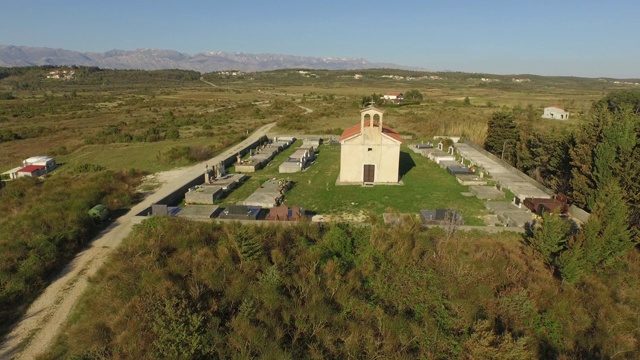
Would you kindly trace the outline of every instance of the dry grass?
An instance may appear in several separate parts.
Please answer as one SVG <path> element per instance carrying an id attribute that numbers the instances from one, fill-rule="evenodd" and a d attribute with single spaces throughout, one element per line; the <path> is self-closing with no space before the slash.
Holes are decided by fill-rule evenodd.
<path id="1" fill-rule="evenodd" d="M 0 143 L 0 171 L 17 166 L 26 157 L 38 154 L 62 156 L 63 161 L 70 163 L 94 161 L 108 167 L 124 168 L 139 165 L 152 172 L 165 167 L 153 163 L 155 156 L 163 147 L 172 146 L 172 142 L 95 145 L 85 145 L 85 140 L 111 125 L 125 123 L 149 127 L 167 124 L 165 116 L 170 111 L 177 121 L 194 120 L 190 125 L 178 125 L 182 144 L 209 144 L 229 139 L 271 121 L 280 121 L 279 132 L 311 133 L 335 133 L 358 122 L 360 102 L 363 96 L 370 94 L 417 89 L 426 97 L 421 104 L 396 108 L 386 108 L 385 122 L 402 133 L 427 138 L 437 135 L 464 135 L 481 144 L 485 139 L 487 120 L 491 113 L 504 107 L 525 107 L 530 103 L 540 114 L 543 107 L 552 104 L 564 105 L 572 111 L 572 119 L 566 122 L 536 122 L 534 129 L 558 131 L 576 126 L 593 101 L 599 99 L 611 89 L 598 85 L 583 87 L 561 79 L 555 84 L 549 79 L 546 84 L 484 86 L 476 80 L 461 78 L 457 80 L 408 82 L 383 79 L 374 74 L 366 76 L 365 81 L 354 80 L 351 73 L 318 71 L 319 79 L 303 78 L 291 70 L 271 73 L 259 73 L 231 79 L 210 76 L 205 79 L 219 86 L 214 87 L 197 80 L 176 84 L 125 86 L 116 83 L 113 87 L 49 83 L 51 90 L 15 92 L 19 99 L 2 102 L 6 116 L 0 110 L 0 131 L 33 126 L 43 126 L 53 130 L 44 136 Z M 461 103 L 468 96 L 472 105 L 464 107 Z M 313 113 L 307 113 L 298 105 L 312 109 Z M 67 97 L 73 91 L 77 91 L 77 98 Z M 287 117 L 295 119 L 283 124 L 282 119 Z M 24 109 L 29 109 L 30 116 L 23 115 Z M 10 86 L 0 81 L 0 86 Z"/>

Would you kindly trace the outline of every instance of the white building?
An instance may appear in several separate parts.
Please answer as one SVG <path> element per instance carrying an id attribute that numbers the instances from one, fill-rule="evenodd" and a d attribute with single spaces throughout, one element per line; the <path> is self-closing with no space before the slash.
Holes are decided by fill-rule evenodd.
<path id="1" fill-rule="evenodd" d="M 56 163 L 54 158 L 47 156 L 36 156 L 23 160 L 23 166 L 36 165 L 45 167 L 45 171 L 47 172 L 51 171 L 57 167 Z"/>
<path id="2" fill-rule="evenodd" d="M 13 180 L 18 178 L 18 171 L 22 169 L 23 167 L 24 166 L 20 166 L 7 171 L 1 174 L 0 173 L 0 178 L 2 178 L 4 180 Z"/>
<path id="3" fill-rule="evenodd" d="M 401 103 L 404 101 L 404 97 L 402 93 L 398 92 L 390 92 L 383 95 L 383 99 L 386 101 L 388 101 L 396 103 Z"/>
<path id="4" fill-rule="evenodd" d="M 563 120 L 567 120 L 569 117 L 569 112 L 567 112 L 564 108 L 557 106 L 553 106 L 549 107 L 544 107 L 544 112 L 542 116 L 542 118 L 550 119 Z"/>
<path id="5" fill-rule="evenodd" d="M 383 111 L 371 106 L 361 111 L 361 120 L 359 124 L 345 130 L 339 140 L 341 144 L 341 157 L 339 183 L 354 184 L 394 184 L 399 182 L 399 169 L 400 147 L 402 140 L 399 134 L 394 130 L 383 125 Z"/>

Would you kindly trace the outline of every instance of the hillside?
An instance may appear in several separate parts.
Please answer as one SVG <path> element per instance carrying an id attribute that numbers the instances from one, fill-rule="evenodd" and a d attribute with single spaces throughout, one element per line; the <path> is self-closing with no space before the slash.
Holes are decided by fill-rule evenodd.
<path id="1" fill-rule="evenodd" d="M 186 357 L 196 359 L 236 357 L 240 358 L 299 359 L 349 358 L 444 359 L 566 359 L 637 358 L 637 312 L 640 306 L 637 251 L 626 271 L 589 276 L 581 287 L 563 285 L 513 234 L 496 235 L 462 234 L 447 242 L 439 231 L 422 232 L 411 222 L 399 227 L 351 227 L 343 225 L 249 226 L 192 222 L 157 217 L 138 226 L 99 274 L 46 359 L 69 358 L 104 358 L 141 359 Z"/>

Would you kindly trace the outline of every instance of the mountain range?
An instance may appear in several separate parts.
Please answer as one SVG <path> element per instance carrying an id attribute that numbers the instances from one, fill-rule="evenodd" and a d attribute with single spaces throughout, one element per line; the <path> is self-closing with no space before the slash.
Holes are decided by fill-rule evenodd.
<path id="1" fill-rule="evenodd" d="M 227 70 L 238 70 L 247 72 L 264 71 L 289 68 L 324 69 L 333 70 L 383 68 L 390 68 L 412 70 L 425 70 L 418 68 L 386 63 L 374 63 L 362 58 L 311 57 L 276 54 L 254 54 L 223 52 L 205 52 L 191 55 L 171 50 L 148 49 L 126 50 L 112 50 L 102 53 L 74 51 L 70 50 L 41 47 L 31 47 L 7 45 L 0 45 L 0 67 L 40 66 L 45 65 L 63 66 L 61 65 L 93 66 L 112 69 L 138 69 L 145 70 L 176 69 L 193 70 L 203 73 Z"/>

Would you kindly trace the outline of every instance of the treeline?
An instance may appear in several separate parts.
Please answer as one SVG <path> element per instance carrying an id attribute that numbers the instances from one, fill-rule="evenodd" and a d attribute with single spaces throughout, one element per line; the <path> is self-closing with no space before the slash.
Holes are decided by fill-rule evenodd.
<path id="1" fill-rule="evenodd" d="M 103 69 L 95 67 L 80 67 L 77 72 L 76 81 L 79 84 L 128 84 L 130 83 L 138 85 L 158 85 L 162 83 L 182 84 L 186 82 L 198 81 L 200 77 L 200 73 L 196 71 L 175 69 L 161 70 L 125 70 Z"/>
<path id="2" fill-rule="evenodd" d="M 20 126 L 22 127 L 0 129 L 0 143 L 9 141 L 40 137 L 42 136 L 49 135 L 55 132 L 59 131 L 59 129 L 53 129 L 48 127 L 40 126 Z"/>
<path id="3" fill-rule="evenodd" d="M 150 122 L 141 121 L 141 122 L 131 123 L 135 126 L 130 126 L 130 124 L 125 122 L 121 122 L 115 125 L 110 125 L 99 131 L 93 136 L 87 137 L 84 144 L 100 144 L 121 143 L 144 142 L 155 142 L 165 140 L 175 140 L 180 138 L 180 133 L 177 126 L 163 127 L 157 127 L 150 124 L 156 123 L 152 121 Z M 137 131 L 129 128 L 140 129 Z"/>
<path id="4" fill-rule="evenodd" d="M 616 179 L 622 189 L 624 199 L 628 202 L 631 211 L 630 220 L 634 221 L 633 225 L 637 226 L 640 213 L 640 168 L 635 166 L 640 160 L 640 91 L 622 91 L 612 93 L 594 104 L 588 115 L 588 119 L 575 131 L 536 131 L 533 126 L 540 121 L 548 121 L 538 119 L 532 106 L 525 109 L 519 108 L 512 111 L 500 111 L 493 114 L 489 120 L 486 140 L 484 145 L 486 149 L 557 192 L 561 192 L 569 196 L 573 203 L 589 211 L 592 210 L 597 183 L 596 164 L 599 156 L 603 162 L 601 172 L 606 172 Z"/>
<path id="5" fill-rule="evenodd" d="M 166 85 L 184 85 L 185 83 L 199 81 L 200 73 L 196 71 L 175 69 L 159 70 L 125 70 L 103 69 L 97 67 L 75 66 L 31 66 L 29 67 L 0 67 L 0 82 L 10 85 L 13 91 L 29 90 L 33 91 L 82 85 L 98 85 L 102 87 L 142 87 Z M 74 79 L 67 80 L 47 79 L 48 72 L 56 69 L 75 70 Z"/>
<path id="6" fill-rule="evenodd" d="M 105 171 L 98 167 L 84 165 L 73 171 L 76 175 L 55 174 L 44 181 L 28 177 L 4 183 L 0 191 L 0 333 L 6 332 L 11 324 L 21 316 L 31 302 L 44 288 L 52 275 L 57 274 L 61 269 L 86 243 L 98 228 L 86 212 L 97 203 L 103 203 L 113 211 L 130 207 L 137 199 L 134 189 L 142 177 L 138 171 L 121 172 Z"/>
<path id="7" fill-rule="evenodd" d="M 572 230 L 562 220 L 552 216 L 545 216 L 540 225 L 528 236 L 527 241 L 537 252 L 544 262 L 564 280 L 571 283 L 577 283 L 587 274 L 608 268 L 624 266 L 627 254 L 637 246 L 640 227 L 640 169 L 637 165 L 640 161 L 640 91 L 613 93 L 594 104 L 589 115 L 589 120 L 574 133 L 545 135 L 527 133 L 526 127 L 516 122 L 516 115 L 512 112 L 498 112 L 493 114 L 490 120 L 486 148 L 557 191 L 567 194 L 572 203 L 592 213 L 589 219 L 581 228 Z"/>
<path id="8" fill-rule="evenodd" d="M 640 308 L 640 295 L 637 275 L 640 263 L 636 252 L 626 272 L 613 273 L 605 279 L 590 276 L 586 287 L 566 287 L 552 277 L 542 263 L 532 257 L 514 234 L 486 235 L 459 233 L 448 242 L 440 231 L 422 232 L 419 225 L 409 220 L 399 227 L 354 227 L 342 225 L 245 226 L 235 223 L 201 223 L 166 217 L 150 219 L 137 226 L 96 277 L 47 358 L 117 358 L 128 359 L 185 358 L 195 359 L 218 358 L 407 358 L 452 359 L 612 358 L 633 359 L 640 352 L 637 313 Z"/>

